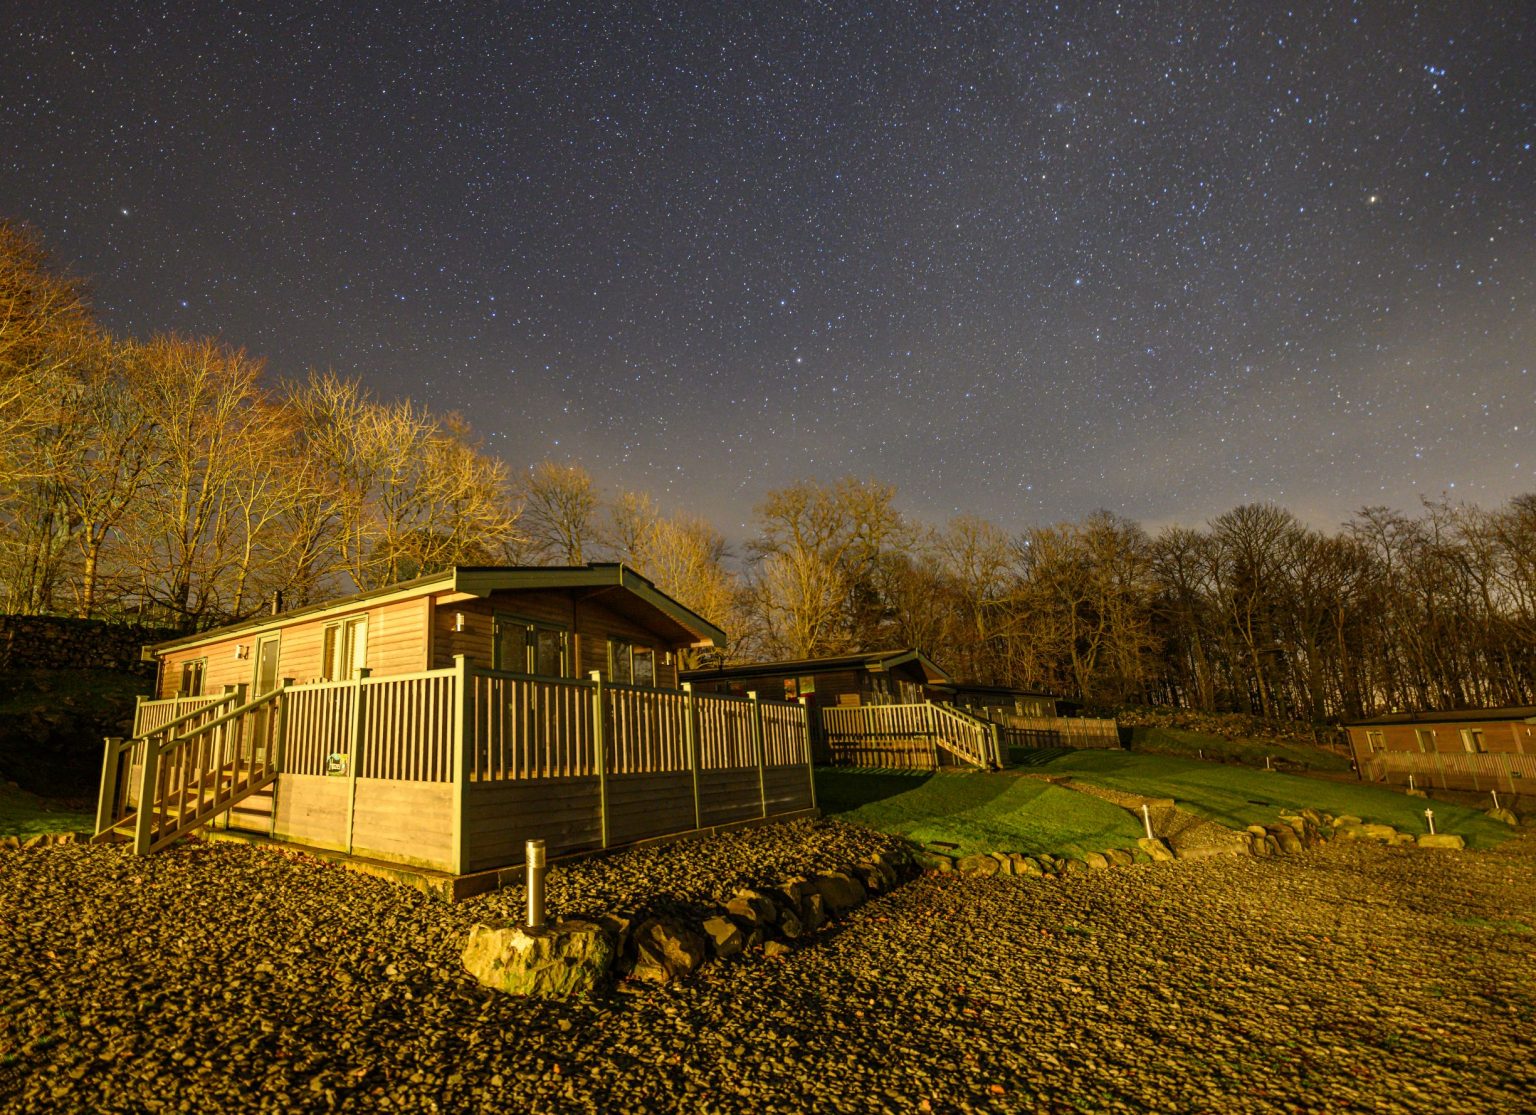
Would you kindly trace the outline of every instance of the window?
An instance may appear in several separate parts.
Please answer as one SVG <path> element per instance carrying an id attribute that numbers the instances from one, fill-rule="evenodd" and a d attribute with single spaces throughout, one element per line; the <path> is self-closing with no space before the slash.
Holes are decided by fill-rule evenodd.
<path id="1" fill-rule="evenodd" d="M 1436 751 L 1435 734 L 1434 729 L 1415 729 L 1415 735 L 1420 752 L 1427 753 Z"/>
<path id="2" fill-rule="evenodd" d="M 1469 753 L 1486 753 L 1483 729 L 1461 729 L 1461 737 L 1465 751 Z"/>
<path id="3" fill-rule="evenodd" d="M 1369 754 L 1384 750 L 1385 746 L 1384 741 L 1384 733 L 1380 731 L 1368 731 L 1366 734 Z"/>
<path id="4" fill-rule="evenodd" d="M 353 678 L 358 670 L 366 666 L 367 616 L 359 616 L 325 625 L 322 664 L 322 676 L 324 680 L 345 680 Z"/>
<path id="5" fill-rule="evenodd" d="M 568 632 L 560 626 L 498 614 L 494 620 L 493 668 L 506 672 L 555 677 L 568 676 L 567 654 L 568 650 Z"/>
<path id="6" fill-rule="evenodd" d="M 202 695 L 207 658 L 198 658 L 183 663 L 177 693 L 177 697 L 193 697 Z"/>
<path id="7" fill-rule="evenodd" d="M 608 641 L 609 677 L 616 682 L 654 688 L 656 682 L 656 659 L 654 649 L 636 646 L 624 640 L 611 637 Z"/>

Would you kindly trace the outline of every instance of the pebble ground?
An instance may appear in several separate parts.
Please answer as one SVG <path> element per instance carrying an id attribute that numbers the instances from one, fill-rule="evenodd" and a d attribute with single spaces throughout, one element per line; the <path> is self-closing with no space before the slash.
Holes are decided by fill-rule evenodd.
<path id="1" fill-rule="evenodd" d="M 515 894 L 448 907 L 385 883 L 298 858 L 233 845 L 190 845 L 144 861 L 115 848 L 67 847 L 0 855 L 0 1111 L 95 1111 L 1008 1111 L 1477 1112 L 1527 1110 L 1536 1091 L 1536 847 L 1525 839 L 1488 854 L 1342 845 L 1285 859 L 1232 858 L 1131 867 L 1048 880 L 930 875 L 872 902 L 789 956 L 715 963 L 685 983 L 581 1004 L 519 1000 L 482 990 L 461 972 L 456 958 L 469 924 L 515 907 Z M 551 903 L 564 910 L 661 891 L 691 905 L 778 860 L 803 866 L 881 844 L 879 837 L 826 821 L 613 857 L 557 875 Z"/>

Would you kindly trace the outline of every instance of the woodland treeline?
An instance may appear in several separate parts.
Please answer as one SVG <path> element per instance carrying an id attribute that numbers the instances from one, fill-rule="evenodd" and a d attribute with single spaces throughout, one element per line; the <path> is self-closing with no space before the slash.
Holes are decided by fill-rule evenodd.
<path id="1" fill-rule="evenodd" d="M 1198 529 L 1174 527 L 1155 534 L 1106 512 L 1013 535 L 973 515 L 931 526 L 901 514 L 895 487 L 872 479 L 797 484 L 768 493 L 756 510 L 756 536 L 736 554 L 713 524 L 683 512 L 666 513 L 644 492 L 603 493 L 580 465 L 547 461 L 518 472 L 483 450 L 462 418 L 371 396 L 355 382 L 318 372 L 296 381 L 272 380 L 258 360 L 211 337 L 114 338 L 94 322 L 80 284 L 52 269 L 41 244 L 28 230 L 0 221 L 0 611 L 103 617 L 194 630 L 257 614 L 277 592 L 290 607 L 463 564 L 566 564 L 622 559 L 732 634 L 727 660 L 796 658 L 916 645 L 962 679 L 1051 690 L 1097 707 L 1147 703 L 1317 721 L 1386 709 L 1536 703 L 1536 494 L 1497 509 L 1427 502 L 1415 515 L 1368 507 L 1334 533 L 1317 532 L 1273 504 L 1239 506 Z"/>

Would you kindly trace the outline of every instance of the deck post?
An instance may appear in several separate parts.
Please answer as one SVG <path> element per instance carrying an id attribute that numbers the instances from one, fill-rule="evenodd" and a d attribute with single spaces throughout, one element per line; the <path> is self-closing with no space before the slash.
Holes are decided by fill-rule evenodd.
<path id="1" fill-rule="evenodd" d="M 160 755 L 159 751 L 160 741 L 158 737 L 152 736 L 145 741 L 141 773 L 139 799 L 135 818 L 134 841 L 134 852 L 138 855 L 148 855 L 153 839 Z"/>
<path id="2" fill-rule="evenodd" d="M 700 790 L 700 760 L 698 731 L 695 718 L 696 714 L 692 682 L 681 682 L 680 687 L 684 695 L 685 740 L 691 774 L 693 803 L 695 818 L 695 829 L 702 828 L 702 820 Z"/>
<path id="3" fill-rule="evenodd" d="M 96 820 L 95 833 L 99 834 L 112 827 L 116 820 L 116 809 L 117 789 L 120 776 L 122 739 L 118 737 L 106 737 Z"/>
<path id="4" fill-rule="evenodd" d="M 764 819 L 768 816 L 765 779 L 765 750 L 764 729 L 761 705 L 757 691 L 749 691 L 747 695 L 751 703 L 754 743 L 757 759 L 761 814 Z"/>
<path id="5" fill-rule="evenodd" d="M 348 786 L 346 816 L 347 852 L 351 853 L 354 848 L 353 834 L 355 818 L 356 795 L 363 726 L 365 722 L 365 696 L 364 681 L 372 674 L 369 667 L 358 667 L 352 683 L 353 697 L 349 730 Z"/>
<path id="6" fill-rule="evenodd" d="M 600 821 L 601 847 L 606 849 L 609 845 L 609 823 L 606 780 L 606 733 L 605 729 L 606 707 L 606 698 L 601 671 L 594 670 L 589 674 L 593 685 L 593 707 L 592 712 L 594 743 L 594 758 L 598 782 Z"/>
<path id="7" fill-rule="evenodd" d="M 803 711 L 805 719 L 805 741 L 807 773 L 810 801 L 810 808 L 817 809 L 816 791 L 814 777 L 813 736 L 812 721 L 813 709 L 808 696 L 801 695 L 798 699 Z"/>
<path id="8" fill-rule="evenodd" d="M 269 837 L 275 837 L 282 769 L 285 757 L 286 739 L 286 709 L 288 701 L 287 689 L 296 683 L 294 678 L 280 678 L 280 694 L 277 699 L 276 719 L 272 729 L 272 737 L 269 753 L 272 774 L 274 778 L 271 793 L 269 823 Z"/>
<path id="9" fill-rule="evenodd" d="M 457 653 L 454 657 L 454 708 L 452 728 L 453 799 L 450 861 L 455 875 L 467 874 L 466 807 L 468 778 L 472 767 L 468 750 L 473 741 L 473 733 L 467 730 L 469 695 L 469 676 L 467 655 Z"/>

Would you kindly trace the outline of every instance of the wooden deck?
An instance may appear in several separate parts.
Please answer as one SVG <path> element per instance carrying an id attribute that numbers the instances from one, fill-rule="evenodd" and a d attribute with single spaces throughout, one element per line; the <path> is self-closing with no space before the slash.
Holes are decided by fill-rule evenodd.
<path id="1" fill-rule="evenodd" d="M 520 865 L 526 839 L 544 839 L 551 857 L 591 852 L 735 824 L 803 814 L 815 808 L 806 710 L 803 705 L 615 684 L 601 680 L 540 678 L 481 669 L 461 657 L 451 669 L 283 687 L 263 698 L 264 720 L 241 723 L 224 746 L 238 755 L 259 751 L 275 773 L 270 783 L 221 798 L 219 828 L 324 851 L 456 877 Z M 158 756 L 154 800 L 181 792 L 164 774 L 191 768 L 182 755 L 207 751 L 197 718 L 233 707 L 229 697 L 141 702 L 133 740 L 118 743 L 106 766 L 135 755 L 130 787 L 137 788 L 147 747 Z M 143 791 L 121 793 L 118 775 L 110 792 L 105 777 L 98 831 L 123 830 Z"/>

